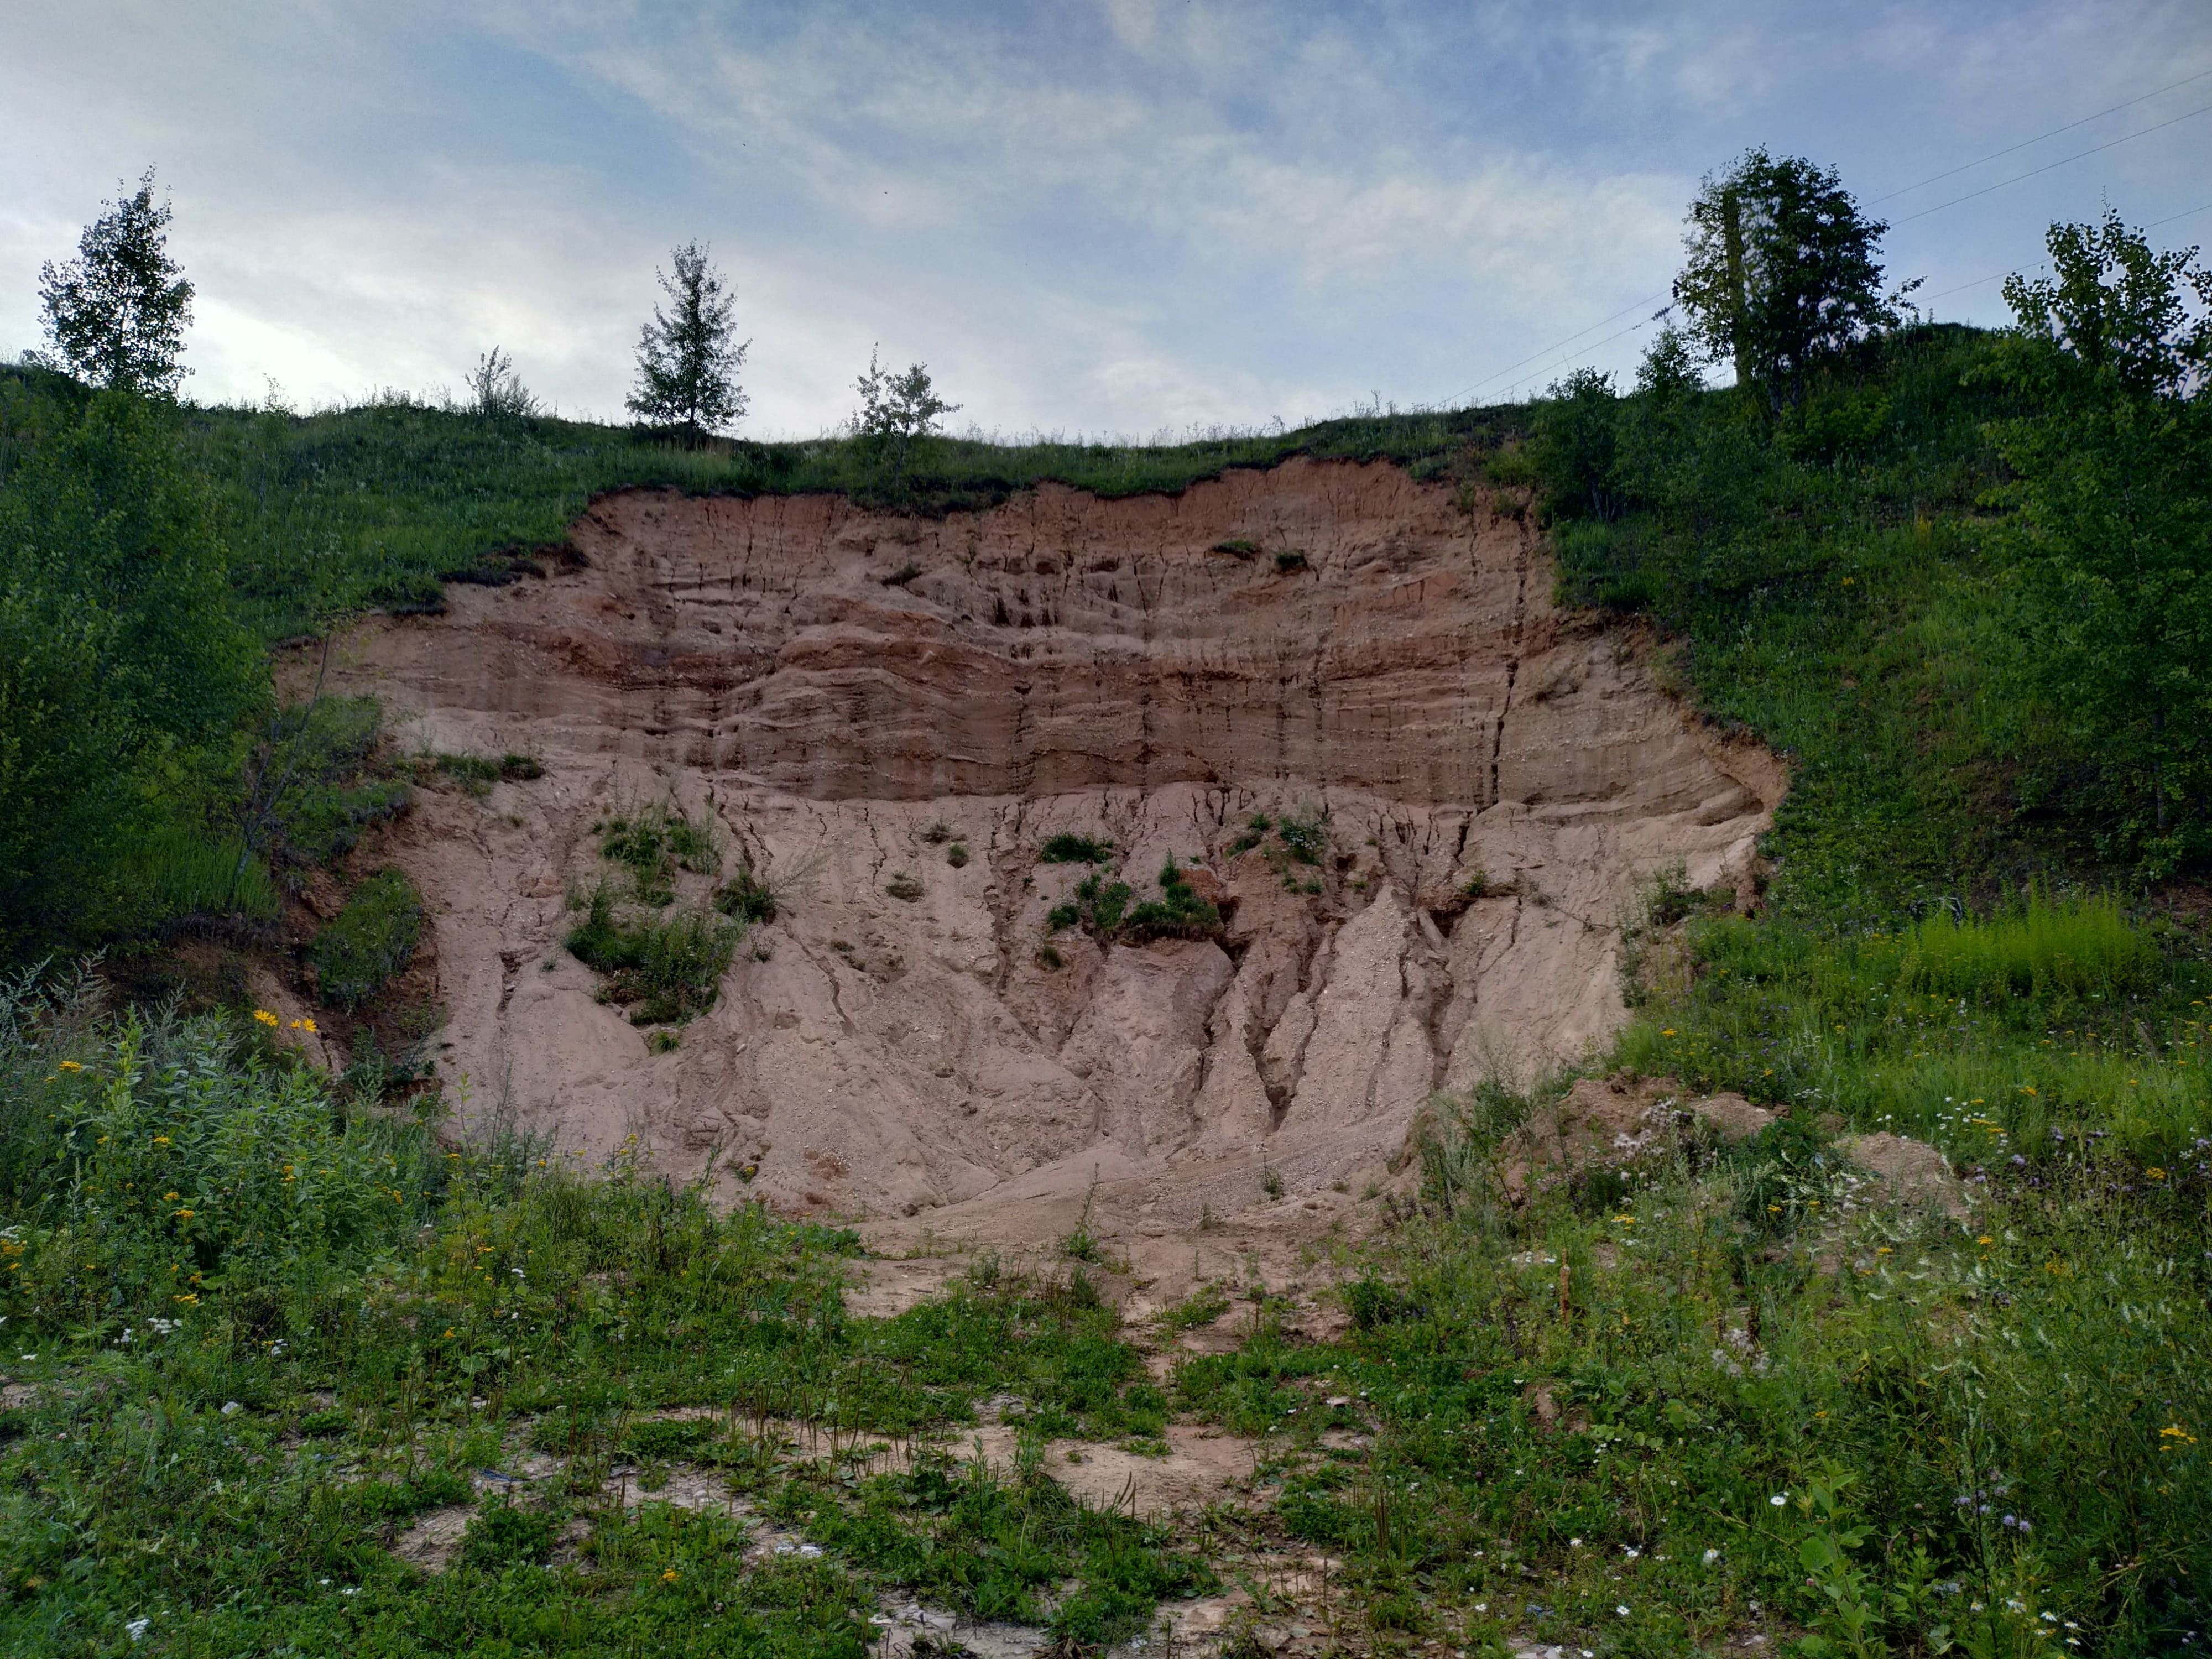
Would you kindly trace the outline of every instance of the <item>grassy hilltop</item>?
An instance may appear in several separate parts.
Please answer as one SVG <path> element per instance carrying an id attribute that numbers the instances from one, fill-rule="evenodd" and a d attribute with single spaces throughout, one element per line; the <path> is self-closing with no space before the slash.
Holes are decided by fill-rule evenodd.
<path id="1" fill-rule="evenodd" d="M 893 474 L 846 442 L 672 448 L 624 430 L 383 404 L 316 416 L 143 406 L 27 371 L 0 377 L 0 537 L 11 550 L 6 822 L 9 980 L 0 1015 L 0 1644 L 11 1653 L 861 1653 L 899 1598 L 1044 1624 L 1068 1652 L 1134 1636 L 1158 1605 L 1311 1553 L 1328 1558 L 1314 1640 L 1346 1650 L 1504 1652 L 1509 1638 L 1626 1655 L 1701 1652 L 1751 1628 L 1808 1653 L 2144 1654 L 2189 1650 L 2212 1624 L 2212 1133 L 2203 790 L 2065 676 L 2035 550 L 2062 516 L 2048 431 L 2092 417 L 2008 335 L 1900 326 L 1834 362 L 1779 410 L 1732 392 L 1572 383 L 1534 406 L 1352 419 L 1172 447 L 929 442 Z M 1569 601 L 1649 622 L 1690 705 L 1785 752 L 1794 769 L 1756 910 L 1661 880 L 1631 933 L 1632 1021 L 1601 1063 L 1790 1110 L 1756 1139 L 1562 1182 L 1517 1209 L 1501 1197 L 1501 1142 L 1569 1081 L 1438 1102 L 1419 1208 L 1352 1264 L 1351 1332 L 1326 1344 L 1286 1337 L 1269 1286 L 1226 1280 L 1170 1325 L 1235 1316 L 1242 1343 L 1156 1380 L 1083 1261 L 1024 1278 L 981 1262 L 947 1298 L 890 1321 L 847 1316 L 836 1293 L 857 1241 L 672 1190 L 631 1159 L 584 1174 L 514 1135 L 466 1144 L 388 1055 L 333 1081 L 301 1067 L 266 1017 L 221 992 L 169 1012 L 105 1011 L 47 955 L 103 944 L 123 976 L 187 929 L 252 949 L 257 920 L 416 783 L 378 744 L 374 708 L 277 709 L 261 653 L 366 607 L 434 605 L 442 580 L 511 580 L 597 491 L 636 483 L 740 492 L 831 489 L 922 513 L 992 502 L 1045 478 L 1124 495 L 1305 454 L 1387 459 L 1540 515 Z M 1158 1526 L 1074 1505 L 1034 1456 L 1000 1477 L 960 1462 L 963 1434 L 998 1396 L 1043 1436 L 1154 1445 L 1171 1419 L 1253 1437 L 1259 1479 L 1249 1509 Z M 1848 1131 L 1905 1133 L 1936 1145 L 1975 1196 L 1967 1220 L 1871 1203 L 1833 1144 Z M 739 1526 L 654 1498 L 698 1469 L 748 1496 L 789 1550 L 741 1569 Z M 371 964 L 404 957 L 407 896 L 378 893 L 332 949 Z M 455 1565 L 426 1575 L 386 1549 L 414 1518 L 469 1507 Z M 947 1455 L 871 1474 L 849 1449 L 933 1431 Z M 495 1474 L 534 1453 L 558 1476 L 524 1502 Z M 1273 1617 L 1265 1592 L 1231 1641 L 1254 1656 Z"/>

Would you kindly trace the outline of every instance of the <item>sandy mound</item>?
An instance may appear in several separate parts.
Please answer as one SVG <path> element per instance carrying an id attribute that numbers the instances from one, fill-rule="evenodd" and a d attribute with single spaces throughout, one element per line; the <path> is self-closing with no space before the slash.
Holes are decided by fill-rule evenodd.
<path id="1" fill-rule="evenodd" d="M 454 587 L 446 616 L 371 620 L 341 642 L 330 689 L 377 693 L 411 744 L 540 757 L 545 776 L 470 797 L 427 792 L 386 845 L 429 896 L 447 1027 L 440 1070 L 478 1114 L 503 1109 L 594 1158 L 630 1136 L 677 1172 L 757 1164 L 751 1190 L 796 1210 L 936 1219 L 955 1236 L 1043 1236 L 1072 1224 L 1089 1193 L 1102 1219 L 1136 1237 L 1366 1177 L 1433 1091 L 1580 1052 L 1618 1023 L 1617 921 L 1637 879 L 1674 862 L 1698 885 L 1742 877 L 1784 780 L 1765 751 L 1720 744 L 1654 689 L 1637 641 L 1554 613 L 1551 572 L 1522 522 L 1384 466 L 1294 463 L 1164 495 L 1113 501 L 1048 487 L 992 511 L 930 520 L 867 514 L 837 498 L 695 499 L 640 491 L 601 499 L 574 528 L 570 562 L 506 588 Z M 601 870 L 592 825 L 611 810 L 668 799 L 720 826 L 726 871 L 742 857 L 783 889 L 784 912 L 746 940 L 712 1011 L 658 1054 L 558 944 L 573 921 L 567 897 Z M 1061 830 L 1111 837 L 1116 876 L 1145 899 L 1170 854 L 1228 918 L 1221 938 L 1103 945 L 1046 922 L 1087 869 L 1038 861 L 1042 842 Z M 1252 815 L 1327 815 L 1318 863 L 1299 862 L 1277 837 L 1237 851 Z M 703 897 L 707 877 L 681 877 L 683 901 Z"/>

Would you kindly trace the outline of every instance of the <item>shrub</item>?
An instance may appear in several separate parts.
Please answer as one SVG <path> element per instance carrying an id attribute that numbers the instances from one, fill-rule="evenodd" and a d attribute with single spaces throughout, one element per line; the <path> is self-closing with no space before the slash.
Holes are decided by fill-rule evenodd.
<path id="1" fill-rule="evenodd" d="M 778 912 L 778 898 L 769 884 L 756 874 L 749 864 L 718 890 L 714 900 L 715 908 L 726 915 L 746 923 L 763 923 L 774 921 Z"/>
<path id="2" fill-rule="evenodd" d="M 611 890 L 603 882 L 588 898 L 585 918 L 564 941 L 571 954 L 605 976 L 604 1000 L 629 1008 L 632 1023 L 638 1025 L 684 1022 L 712 1007 L 744 930 L 742 924 L 725 921 L 709 912 L 687 911 L 635 924 L 620 915 Z"/>
<path id="3" fill-rule="evenodd" d="M 946 850 L 946 861 L 949 866 L 956 869 L 964 867 L 969 860 L 969 851 L 964 842 L 955 841 Z"/>
<path id="4" fill-rule="evenodd" d="M 325 1001 L 340 1008 L 354 1009 L 406 969 L 419 941 L 424 913 L 419 892 L 403 872 L 390 868 L 368 878 L 356 890 L 341 912 L 319 933 L 311 949 L 319 994 Z"/>
<path id="5" fill-rule="evenodd" d="M 1076 863 L 1103 864 L 1110 860 L 1112 844 L 1110 839 L 1070 832 L 1059 832 L 1048 838 L 1040 848 L 1038 858 L 1041 863 Z"/>
<path id="6" fill-rule="evenodd" d="M 533 780 L 543 776 L 543 763 L 532 755 L 510 752 L 491 758 L 464 753 L 439 754 L 429 763 L 434 770 L 454 781 L 470 795 L 480 799 L 488 794 L 491 785 L 500 781 L 520 781 Z"/>
<path id="7" fill-rule="evenodd" d="M 1217 906 L 1196 895 L 1171 856 L 1159 874 L 1160 900 L 1139 902 L 1118 926 L 1119 937 L 1134 945 L 1162 938 L 1200 939 L 1218 936 L 1224 924 Z"/>
<path id="8" fill-rule="evenodd" d="M 924 896 L 925 889 L 919 880 L 908 872 L 899 872 L 895 873 L 886 884 L 884 890 L 890 896 L 905 902 L 915 902 Z"/>
<path id="9" fill-rule="evenodd" d="M 594 827 L 601 837 L 601 856 L 628 868 L 633 875 L 639 902 L 662 907 L 674 901 L 673 874 L 678 868 L 700 874 L 712 874 L 720 867 L 721 851 L 719 836 L 710 823 L 695 823 L 680 806 L 666 802 L 649 805 L 630 814 L 614 814 Z"/>

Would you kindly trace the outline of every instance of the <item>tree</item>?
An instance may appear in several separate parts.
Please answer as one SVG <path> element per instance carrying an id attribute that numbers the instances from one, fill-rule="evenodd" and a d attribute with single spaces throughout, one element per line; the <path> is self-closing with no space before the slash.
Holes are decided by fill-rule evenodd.
<path id="1" fill-rule="evenodd" d="M 735 379 L 751 343 L 734 341 L 734 304 L 720 274 L 708 264 L 707 250 L 695 240 L 672 251 L 674 275 L 655 272 L 671 309 L 656 307 L 653 320 L 642 328 L 638 351 L 639 385 L 627 400 L 629 410 L 651 423 L 676 427 L 690 443 L 733 426 L 744 417 L 750 400 Z"/>
<path id="2" fill-rule="evenodd" d="M 863 402 L 849 422 L 854 437 L 865 453 L 889 459 L 894 473 L 903 469 L 915 445 L 938 433 L 941 417 L 962 407 L 945 401 L 936 393 L 926 364 L 915 363 L 902 374 L 894 374 L 878 362 L 878 350 L 872 347 L 869 368 L 855 384 Z"/>
<path id="3" fill-rule="evenodd" d="M 2009 279 L 2004 290 L 2018 320 L 2008 363 L 2008 376 L 2039 411 L 1996 428 L 1998 450 L 2017 475 L 2019 511 L 2005 538 L 2017 557 L 2019 617 L 2027 672 L 2057 711 L 2065 737 L 2106 785 L 2103 836 L 2110 851 L 2137 853 L 2158 871 L 2212 849 L 2207 819 L 2212 795 L 2212 406 L 2203 393 L 2212 356 L 2212 272 L 2195 264 L 2197 249 L 2160 254 L 2109 211 L 2101 226 L 2053 224 L 2046 238 L 2055 276 Z"/>
<path id="4" fill-rule="evenodd" d="M 1654 338 L 1638 369 L 1635 392 L 1660 404 L 1673 404 L 1704 386 L 1689 340 L 1669 322 Z"/>
<path id="5" fill-rule="evenodd" d="M 1797 157 L 1775 158 L 1755 148 L 1718 179 L 1709 176 L 1690 209 L 1685 245 L 1688 260 L 1673 290 L 1708 362 L 1732 362 L 1740 386 L 1760 387 L 1776 410 L 1802 396 L 1808 369 L 1896 319 L 1895 301 L 1882 298 L 1875 248 L 1887 225 L 1863 218 L 1837 173 Z"/>
<path id="6" fill-rule="evenodd" d="M 173 398 L 186 370 L 179 362 L 184 328 L 191 322 L 194 288 L 166 251 L 172 208 L 154 199 L 154 169 L 148 168 L 134 194 L 119 194 L 82 234 L 77 257 L 58 266 L 50 261 L 41 268 L 40 287 L 46 336 L 67 368 L 98 386 Z"/>
<path id="7" fill-rule="evenodd" d="M 197 833 L 235 775 L 240 723 L 264 704 L 269 687 L 265 655 L 237 616 L 214 501 L 180 445 L 174 419 L 156 404 L 118 392 L 100 392 L 79 407 L 0 411 L 0 438 L 30 441 L 0 483 L 0 961 L 99 936 L 153 918 L 149 872 L 162 847 Z"/>
<path id="8" fill-rule="evenodd" d="M 1605 520 L 1617 516 L 1620 502 L 1613 483 L 1619 406 L 1609 374 L 1583 368 L 1550 386 L 1546 398 L 1534 410 L 1533 450 L 1552 510 L 1562 516 L 1584 516 Z"/>
<path id="9" fill-rule="evenodd" d="M 538 413 L 538 399 L 526 388 L 512 362 L 497 346 L 480 357 L 476 368 L 465 380 L 477 414 L 496 419 L 526 419 Z"/>

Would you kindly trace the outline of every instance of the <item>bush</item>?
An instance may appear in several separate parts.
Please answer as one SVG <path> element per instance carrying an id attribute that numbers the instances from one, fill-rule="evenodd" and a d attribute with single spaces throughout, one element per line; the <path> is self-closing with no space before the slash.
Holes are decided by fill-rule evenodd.
<path id="1" fill-rule="evenodd" d="M 623 920 L 610 888 L 603 882 L 588 899 L 585 918 L 564 941 L 571 953 L 605 976 L 604 1000 L 629 1008 L 634 1024 L 685 1022 L 712 1007 L 744 930 L 742 924 L 725 921 L 709 912 L 684 912 L 638 923 Z"/>
<path id="2" fill-rule="evenodd" d="M 1160 900 L 1139 902 L 1119 925 L 1118 936 L 1132 945 L 1164 938 L 1199 939 L 1218 936 L 1224 924 L 1217 906 L 1198 896 L 1171 856 L 1159 872 Z"/>
<path id="3" fill-rule="evenodd" d="M 727 916 L 745 923 L 763 923 L 774 921 L 778 912 L 778 898 L 768 882 L 757 876 L 749 863 L 730 881 L 717 890 L 714 902 L 716 908 Z"/>
<path id="4" fill-rule="evenodd" d="M 1076 863 L 1103 864 L 1110 860 L 1112 844 L 1110 839 L 1070 832 L 1059 832 L 1048 838 L 1040 848 L 1038 857 L 1040 863 Z"/>
<path id="5" fill-rule="evenodd" d="M 311 949 L 319 994 L 326 1003 L 348 1010 L 357 1006 L 406 969 L 419 941 L 424 913 L 420 896 L 404 872 L 390 868 L 369 877 L 356 888 L 338 915 L 319 932 Z"/>

